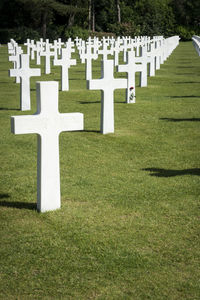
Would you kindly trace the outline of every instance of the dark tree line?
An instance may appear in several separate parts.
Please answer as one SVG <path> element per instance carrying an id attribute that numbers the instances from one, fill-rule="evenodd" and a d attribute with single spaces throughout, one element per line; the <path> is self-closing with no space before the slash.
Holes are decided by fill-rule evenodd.
<path id="1" fill-rule="evenodd" d="M 16 39 L 17 41 L 22 42 L 29 38 L 37 39 L 41 37 L 45 38 L 56 39 L 60 37 L 64 39 L 71 37 L 79 36 L 86 39 L 91 34 L 99 35 L 109 33 L 116 35 L 128 35 L 132 36 L 139 35 L 161 35 L 168 36 L 178 34 L 185 40 L 190 39 L 193 34 L 200 34 L 200 1 L 196 0 L 8 0 L 0 0 L 0 7 L 1 24 L 0 35 L 0 42 L 7 42 L 11 37 Z"/>

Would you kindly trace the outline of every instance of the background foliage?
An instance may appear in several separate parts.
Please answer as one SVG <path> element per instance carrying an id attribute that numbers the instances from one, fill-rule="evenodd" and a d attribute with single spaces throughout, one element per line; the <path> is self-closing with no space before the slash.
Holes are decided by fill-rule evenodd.
<path id="1" fill-rule="evenodd" d="M 9 1 L 5 0 L 1 0 L 0 7 L 1 20 L 0 43 L 5 43 L 13 36 L 18 42 L 24 42 L 28 37 L 36 40 L 39 36 L 44 38 L 55 39 L 59 37 L 66 39 L 70 36 L 82 35 L 80 37 L 87 38 L 90 33 L 106 32 L 110 32 L 115 35 L 128 35 L 132 36 L 139 35 L 160 35 L 169 36 L 178 34 L 184 40 L 190 40 L 193 34 L 200 34 L 200 1 L 190 0 L 102 0 L 100 1 L 94 0 L 16 0 Z"/>

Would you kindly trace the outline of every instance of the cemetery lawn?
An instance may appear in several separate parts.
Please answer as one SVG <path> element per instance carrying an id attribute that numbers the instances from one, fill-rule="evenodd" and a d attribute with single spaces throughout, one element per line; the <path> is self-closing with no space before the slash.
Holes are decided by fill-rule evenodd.
<path id="1" fill-rule="evenodd" d="M 59 92 L 59 109 L 61 113 L 72 112 L 84 112 L 85 131 L 81 132 L 65 132 L 60 135 L 61 195 L 62 209 L 41 214 L 36 211 L 37 185 L 37 135 L 15 135 L 11 133 L 10 116 L 32 114 L 36 112 L 36 81 L 60 80 L 60 67 L 52 67 L 51 75 L 44 75 L 44 61 L 42 61 L 42 76 L 31 78 L 31 111 L 21 112 L 19 100 L 19 84 L 14 84 L 14 78 L 8 78 L 8 70 L 12 68 L 12 63 L 8 61 L 7 46 L 0 46 L 0 101 L 1 149 L 0 164 L 1 168 L 0 215 L 0 299 L 147 299 L 160 300 L 200 299 L 199 203 L 200 194 L 200 59 L 190 41 L 179 45 L 156 73 L 155 77 L 148 78 L 148 87 L 144 88 L 136 87 L 136 104 L 124 104 L 125 90 L 118 90 L 115 94 L 115 134 L 100 135 L 100 91 L 90 91 L 86 89 L 84 66 L 79 63 L 70 69 L 70 92 Z M 93 62 L 94 78 L 100 78 L 100 60 Z M 38 68 L 33 61 L 30 66 Z M 124 77 L 121 72 L 117 77 Z"/>

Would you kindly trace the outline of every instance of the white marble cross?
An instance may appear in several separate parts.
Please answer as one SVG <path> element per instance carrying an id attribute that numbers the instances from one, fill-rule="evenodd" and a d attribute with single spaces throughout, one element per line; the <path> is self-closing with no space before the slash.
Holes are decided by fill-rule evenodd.
<path id="1" fill-rule="evenodd" d="M 27 46 L 27 54 L 31 55 L 30 54 L 30 50 L 33 44 L 34 44 L 34 40 L 27 39 L 27 42 L 23 44 L 26 46 Z"/>
<path id="2" fill-rule="evenodd" d="M 36 64 L 39 65 L 41 64 L 41 55 L 40 57 L 41 52 L 43 49 L 43 43 L 41 41 L 37 41 L 36 44 Z"/>
<path id="3" fill-rule="evenodd" d="M 37 50 L 37 45 L 33 43 L 31 46 L 31 60 L 34 60 L 35 58 L 35 53 Z M 33 40 L 33 42 L 34 42 L 34 41 Z"/>
<path id="4" fill-rule="evenodd" d="M 127 72 L 127 78 L 128 78 L 127 82 L 126 99 L 126 103 L 135 103 L 135 98 L 133 99 L 131 99 L 131 93 L 133 87 L 135 91 L 135 76 L 136 70 L 135 57 L 135 53 L 134 51 L 130 51 L 128 52 L 127 53 L 127 63 L 123 65 L 120 65 L 117 67 L 117 71 L 120 72 Z"/>
<path id="5" fill-rule="evenodd" d="M 19 76 L 21 80 L 20 81 L 20 108 L 22 111 L 29 110 L 31 109 L 30 90 L 30 77 L 35 76 L 40 76 L 41 74 L 41 70 L 39 69 L 33 68 L 31 69 L 29 65 L 29 55 L 27 54 L 23 54 L 20 56 L 21 62 L 21 67 L 18 69 L 11 69 L 10 72 L 10 76 L 13 77 Z"/>
<path id="6" fill-rule="evenodd" d="M 95 60 L 98 58 L 98 54 L 94 52 L 92 52 L 92 47 L 89 45 L 87 45 L 85 50 L 87 50 L 83 53 L 82 53 L 81 57 L 81 61 L 84 62 L 85 62 L 86 59 L 85 74 L 86 80 L 88 80 L 92 79 L 92 59 L 96 59 Z"/>
<path id="7" fill-rule="evenodd" d="M 59 154 L 59 134 L 63 131 L 72 131 L 83 130 L 83 113 L 59 113 L 58 108 L 58 82 L 47 81 L 45 82 L 36 82 L 37 98 L 37 111 L 35 115 L 13 116 L 11 118 L 11 132 L 15 134 L 27 134 L 36 133 L 38 136 L 37 181 L 37 208 L 39 212 L 44 212 L 57 209 L 61 207 L 60 190 L 60 177 Z"/>
<path id="8" fill-rule="evenodd" d="M 66 91 L 69 90 L 69 79 L 68 70 L 71 65 L 76 65 L 76 60 L 70 58 L 71 54 L 72 53 L 69 53 L 67 48 L 62 48 L 62 58 L 60 59 L 55 59 L 53 63 L 54 63 L 55 66 L 61 66 L 61 89 L 62 91 Z"/>
<path id="9" fill-rule="evenodd" d="M 15 45 L 13 43 L 9 42 L 7 43 L 8 47 L 8 54 L 11 55 L 15 55 Z"/>
<path id="10" fill-rule="evenodd" d="M 121 50 L 120 43 L 117 41 L 116 41 L 113 48 L 114 54 L 114 65 L 117 66 L 119 65 L 119 54 Z"/>
<path id="11" fill-rule="evenodd" d="M 141 48 L 141 56 L 135 58 L 136 64 L 136 71 L 139 72 L 140 72 L 140 79 L 139 86 L 144 87 L 148 86 L 147 85 L 147 54 L 146 47 L 144 46 L 142 47 Z"/>
<path id="12" fill-rule="evenodd" d="M 109 55 L 113 55 L 113 48 L 109 49 L 108 50 L 108 46 L 105 41 L 103 44 L 103 49 L 99 50 L 98 49 L 98 54 L 102 54 L 103 56 L 103 60 L 107 60 L 107 56 Z"/>
<path id="13" fill-rule="evenodd" d="M 64 46 L 64 42 L 62 42 L 61 38 L 58 38 L 57 44 L 58 46 L 58 55 L 61 55 L 61 50 L 63 44 Z"/>
<path id="14" fill-rule="evenodd" d="M 114 131 L 114 90 L 117 89 L 123 89 L 127 88 L 127 79 L 124 79 L 114 78 L 113 74 L 114 72 L 114 61 L 112 60 L 102 60 L 102 62 L 101 71 L 102 75 L 101 79 L 95 79 L 87 81 L 87 83 L 88 89 L 93 90 L 102 90 L 101 107 L 101 132 L 104 134 L 109 133 L 113 133 Z"/>
<path id="15" fill-rule="evenodd" d="M 151 51 L 147 52 L 147 61 L 149 64 L 149 71 L 148 75 L 151 76 L 155 76 L 155 47 L 154 43 L 150 43 L 149 46 L 150 50 Z"/>
<path id="16" fill-rule="evenodd" d="M 9 57 L 9 61 L 12 61 L 14 64 L 14 69 L 16 69 L 16 70 L 20 68 L 20 56 L 23 52 L 22 48 L 17 46 L 16 48 L 15 46 L 15 55 L 13 55 Z M 20 83 L 20 77 L 18 76 L 16 76 L 16 81 L 14 82 L 19 83 Z"/>
<path id="17" fill-rule="evenodd" d="M 40 54 L 40 55 L 45 57 L 45 74 L 50 74 L 51 72 L 51 61 L 50 57 L 55 55 L 55 52 L 54 51 L 50 51 L 51 44 L 50 46 L 49 42 L 47 42 L 45 46 L 46 50 L 45 48 L 45 51 L 42 50 Z"/>
<path id="18" fill-rule="evenodd" d="M 121 45 L 121 46 L 123 50 L 123 61 L 126 62 L 128 47 L 128 43 L 126 38 L 124 38 L 123 41 L 123 45 Z"/>

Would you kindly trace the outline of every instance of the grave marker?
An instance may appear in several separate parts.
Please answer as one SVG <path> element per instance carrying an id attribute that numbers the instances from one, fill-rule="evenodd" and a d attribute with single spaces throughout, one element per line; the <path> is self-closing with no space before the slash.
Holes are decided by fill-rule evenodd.
<path id="1" fill-rule="evenodd" d="M 127 63 L 123 65 L 119 65 L 117 68 L 117 71 L 120 72 L 126 72 L 127 74 L 127 81 L 126 98 L 126 103 L 135 103 L 135 96 L 134 98 L 132 97 L 133 91 L 133 87 L 135 91 L 135 76 L 136 70 L 135 57 L 135 53 L 134 51 L 130 51 L 128 52 L 127 53 L 127 60 L 126 58 Z"/>
<path id="2" fill-rule="evenodd" d="M 61 89 L 62 91 L 66 91 L 69 90 L 69 81 L 68 70 L 71 65 L 76 65 L 76 60 L 70 58 L 71 54 L 71 52 L 69 55 L 68 49 L 64 48 L 62 48 L 62 55 L 61 59 L 54 60 L 54 65 L 57 66 L 61 66 Z"/>
<path id="3" fill-rule="evenodd" d="M 50 74 L 51 72 L 51 61 L 50 57 L 55 55 L 55 52 L 50 51 L 50 46 L 51 46 L 48 41 L 48 39 L 45 46 L 45 52 L 43 49 L 40 54 L 40 55 L 45 57 L 45 74 Z"/>
<path id="4" fill-rule="evenodd" d="M 35 76 L 40 76 L 41 74 L 41 70 L 39 69 L 34 69 L 36 68 L 31 69 L 29 65 L 29 55 L 27 54 L 22 54 L 20 58 L 21 62 L 21 67 L 18 69 L 11 69 L 10 71 L 10 75 L 11 77 L 15 77 L 19 76 L 20 78 L 20 108 L 22 111 L 29 110 L 31 109 L 30 90 L 30 77 Z"/>
<path id="5" fill-rule="evenodd" d="M 87 85 L 88 89 L 93 90 L 101 90 L 102 92 L 101 103 L 101 132 L 104 134 L 109 133 L 113 133 L 114 131 L 114 90 L 117 89 L 125 89 L 127 86 L 127 79 L 121 79 L 117 78 L 117 79 L 113 77 L 114 67 L 114 61 L 112 60 L 102 60 L 101 65 L 101 71 L 102 75 L 101 79 L 95 79 L 87 81 Z"/>
<path id="6" fill-rule="evenodd" d="M 59 113 L 58 108 L 58 82 L 45 81 L 47 82 L 36 82 L 37 98 L 37 111 L 35 115 L 15 116 L 11 116 L 11 132 L 15 134 L 27 134 L 36 133 L 38 136 L 37 181 L 37 208 L 39 212 L 44 212 L 57 209 L 61 207 L 60 192 L 60 177 L 59 154 L 59 134 L 63 131 L 72 131 L 83 130 L 83 114 L 79 113 Z"/>
<path id="7" fill-rule="evenodd" d="M 20 67 L 20 56 L 23 52 L 23 50 L 21 49 L 22 48 L 17 46 L 15 49 L 15 55 L 13 55 L 9 57 L 9 61 L 12 61 L 14 64 L 14 69 L 19 69 Z M 16 76 L 16 81 L 14 82 L 19 83 L 20 83 L 20 77 L 18 76 Z"/>
<path id="8" fill-rule="evenodd" d="M 87 45 L 85 51 L 85 53 L 82 53 L 81 57 L 81 61 L 84 62 L 85 62 L 86 59 L 85 74 L 86 80 L 88 80 L 92 79 L 92 59 L 96 59 L 95 60 L 98 58 L 98 54 L 94 52 L 92 52 L 92 47 L 89 45 Z"/>

